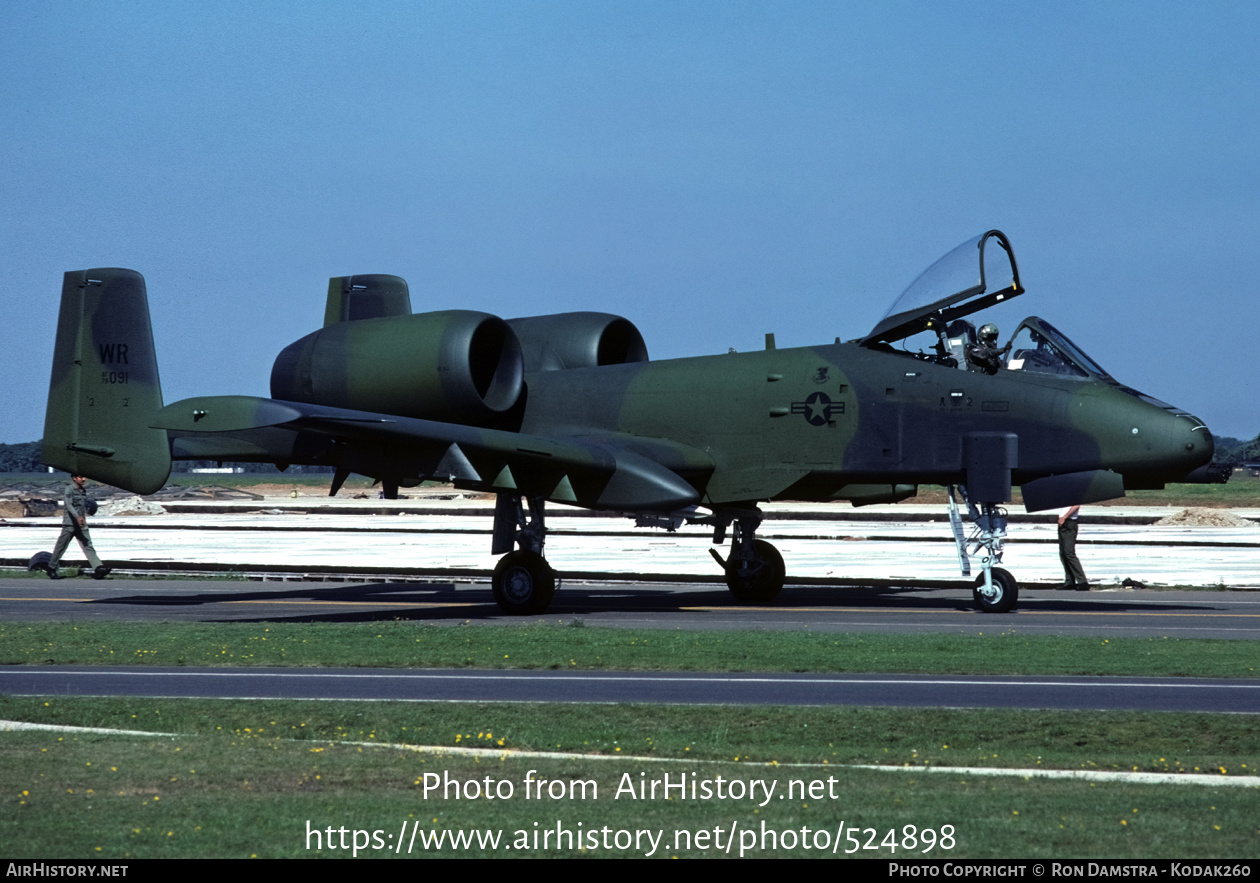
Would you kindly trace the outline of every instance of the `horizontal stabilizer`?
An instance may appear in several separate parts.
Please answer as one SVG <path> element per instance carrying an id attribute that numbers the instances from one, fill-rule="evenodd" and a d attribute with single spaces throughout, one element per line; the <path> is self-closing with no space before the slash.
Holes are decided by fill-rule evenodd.
<path id="1" fill-rule="evenodd" d="M 160 410 L 150 424 L 155 428 L 180 432 L 235 432 L 290 423 L 302 416 L 302 412 L 282 402 L 257 397 L 233 395 L 189 398 L 172 404 Z"/>

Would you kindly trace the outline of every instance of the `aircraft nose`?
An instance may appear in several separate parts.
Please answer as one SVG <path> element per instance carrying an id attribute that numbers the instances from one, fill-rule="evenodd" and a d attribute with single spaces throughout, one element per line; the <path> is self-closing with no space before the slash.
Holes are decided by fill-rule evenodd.
<path id="1" fill-rule="evenodd" d="M 1211 433 L 1205 423 L 1187 412 L 1178 410 L 1167 415 L 1162 427 L 1162 447 L 1170 470 L 1187 474 L 1210 462 L 1214 454 L 1214 441 Z"/>
<path id="2" fill-rule="evenodd" d="M 1112 470 L 1126 474 L 1126 484 L 1136 488 L 1148 483 L 1156 486 L 1169 481 L 1176 482 L 1210 462 L 1214 452 L 1214 443 L 1210 432 L 1203 422 L 1189 413 L 1166 403 L 1129 392 L 1106 390 L 1092 398 L 1094 425 L 1101 428 L 1098 434 L 1103 462 Z"/>

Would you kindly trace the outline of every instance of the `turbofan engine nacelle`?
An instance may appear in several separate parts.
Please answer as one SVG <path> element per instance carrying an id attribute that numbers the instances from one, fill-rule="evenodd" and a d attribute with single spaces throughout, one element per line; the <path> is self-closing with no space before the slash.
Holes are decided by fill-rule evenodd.
<path id="1" fill-rule="evenodd" d="M 283 349 L 274 362 L 271 378 L 271 396 L 276 399 L 433 420 L 474 424 L 490 423 L 514 407 L 522 393 L 523 364 L 520 344 L 509 325 L 498 317 L 481 312 L 454 310 L 334 323 L 302 338 Z"/>
<path id="2" fill-rule="evenodd" d="M 593 367 L 648 361 L 647 349 L 641 334 L 629 320 L 610 314 L 595 312 L 571 312 L 567 313 L 512 319 L 507 322 L 520 341 L 526 371 L 530 372 Z"/>

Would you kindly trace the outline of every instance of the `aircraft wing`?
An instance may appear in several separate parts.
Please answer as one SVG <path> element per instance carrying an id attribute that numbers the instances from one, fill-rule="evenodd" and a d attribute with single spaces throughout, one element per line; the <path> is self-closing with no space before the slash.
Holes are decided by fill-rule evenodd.
<path id="1" fill-rule="evenodd" d="M 150 427 L 168 431 L 175 459 L 209 459 L 325 463 L 350 471 L 447 480 L 488 492 L 519 493 L 588 507 L 622 511 L 670 511 L 696 504 L 701 495 L 685 477 L 705 477 L 713 471 L 712 459 L 698 450 L 672 442 L 610 433 L 546 436 L 248 396 L 217 396 L 185 399 L 158 410 Z"/>

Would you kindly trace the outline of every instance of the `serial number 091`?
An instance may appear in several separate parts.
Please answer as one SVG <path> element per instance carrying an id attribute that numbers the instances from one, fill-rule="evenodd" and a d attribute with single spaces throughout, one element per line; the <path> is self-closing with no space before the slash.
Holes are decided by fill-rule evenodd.
<path id="1" fill-rule="evenodd" d="M 880 834 L 876 829 L 852 827 L 845 830 L 845 838 L 853 847 L 844 849 L 847 855 L 862 850 L 878 850 L 886 848 L 895 854 L 898 849 L 927 853 L 937 846 L 946 850 L 951 849 L 955 846 L 954 825 L 945 825 L 940 828 L 939 835 L 935 829 L 927 828 L 919 829 L 912 825 L 906 825 L 901 829 L 899 838 L 897 829 L 889 829 L 882 839 L 878 839 Z"/>

